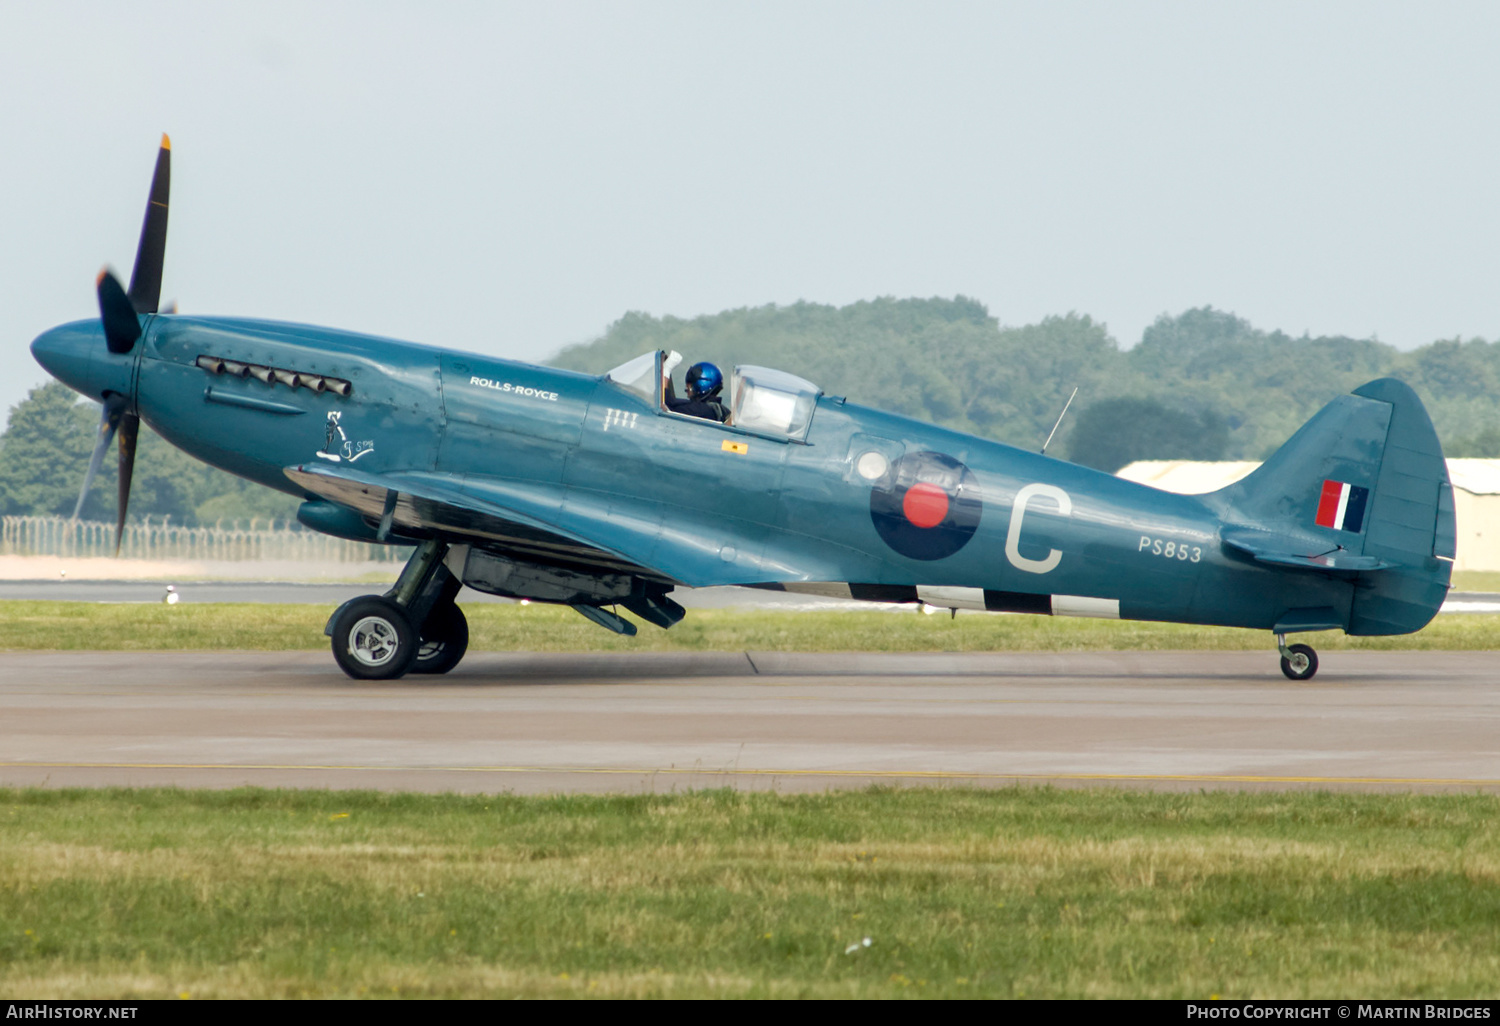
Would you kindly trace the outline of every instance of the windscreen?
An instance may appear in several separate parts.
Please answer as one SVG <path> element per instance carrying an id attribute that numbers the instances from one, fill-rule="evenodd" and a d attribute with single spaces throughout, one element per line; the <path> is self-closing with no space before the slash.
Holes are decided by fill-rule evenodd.
<path id="1" fill-rule="evenodd" d="M 655 402 L 657 385 L 660 379 L 659 362 L 661 355 L 660 351 L 653 351 L 641 355 L 607 372 L 605 378 L 639 394 L 649 402 Z"/>

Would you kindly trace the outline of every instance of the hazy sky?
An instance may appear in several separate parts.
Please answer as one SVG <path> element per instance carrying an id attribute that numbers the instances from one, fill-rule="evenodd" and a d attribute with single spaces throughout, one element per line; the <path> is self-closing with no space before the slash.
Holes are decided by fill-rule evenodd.
<path id="1" fill-rule="evenodd" d="M 1103 320 L 1126 346 L 1159 314 L 1211 303 L 1267 328 L 1371 336 L 1406 347 L 1456 335 L 1500 338 L 1500 84 L 1500 5 L 1489 3 L 932 3 L 821 2 L 569 3 L 81 3 L 0 1 L 0 289 L 11 326 L 0 349 L 0 411 L 46 377 L 25 348 L 48 325 L 97 314 L 92 279 L 106 261 L 128 276 L 159 132 L 173 135 L 174 182 L 164 290 L 185 312 L 239 314 L 321 323 L 535 361 L 595 335 L 628 310 L 684 316 L 800 299 L 838 304 L 879 296 L 973 295 L 1012 325 L 1075 309 Z"/>

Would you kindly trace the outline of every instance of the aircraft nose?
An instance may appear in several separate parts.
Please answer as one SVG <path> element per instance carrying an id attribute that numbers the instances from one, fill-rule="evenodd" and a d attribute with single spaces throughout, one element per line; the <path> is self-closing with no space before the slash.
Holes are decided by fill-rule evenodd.
<path id="1" fill-rule="evenodd" d="M 50 374 L 76 391 L 92 399 L 101 400 L 106 392 L 129 394 L 133 354 L 116 355 L 109 352 L 100 320 L 95 319 L 70 323 L 53 328 L 39 335 L 30 346 L 33 356 Z"/>

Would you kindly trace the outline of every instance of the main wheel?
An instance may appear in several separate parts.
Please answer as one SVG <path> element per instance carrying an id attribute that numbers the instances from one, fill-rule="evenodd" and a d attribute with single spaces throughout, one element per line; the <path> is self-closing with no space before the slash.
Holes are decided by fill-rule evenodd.
<path id="1" fill-rule="evenodd" d="M 1280 661 L 1281 669 L 1285 676 L 1292 680 L 1308 680 L 1314 676 L 1318 668 L 1318 658 L 1316 652 L 1309 646 L 1302 644 L 1295 644 L 1288 647 L 1289 656 L 1283 656 Z"/>
<path id="2" fill-rule="evenodd" d="M 421 628 L 418 655 L 409 672 L 425 674 L 444 674 L 456 667 L 466 653 L 469 637 L 468 627 L 465 615 L 455 603 L 447 602 L 435 607 Z"/>
<path id="3" fill-rule="evenodd" d="M 331 633 L 333 654 L 340 668 L 351 678 L 366 680 L 396 679 L 407 673 L 418 654 L 418 636 L 403 609 L 387 598 L 372 595 L 353 600 L 345 605 L 336 616 Z"/>

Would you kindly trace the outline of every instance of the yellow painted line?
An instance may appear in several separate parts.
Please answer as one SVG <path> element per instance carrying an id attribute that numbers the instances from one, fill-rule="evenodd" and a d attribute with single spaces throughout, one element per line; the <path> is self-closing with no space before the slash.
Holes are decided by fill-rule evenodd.
<path id="1" fill-rule="evenodd" d="M 494 766 L 382 766 L 351 764 L 234 764 L 0 761 L 0 768 L 29 768 L 230 770 L 476 773 L 506 774 L 683 775 L 714 776 L 761 776 L 967 780 L 1044 780 L 1257 783 L 1280 784 L 1359 784 L 1500 787 L 1500 779 L 1460 778 L 1296 776 L 1217 774 L 1031 773 L 898 770 L 802 769 L 723 769 L 682 767 Z"/>

